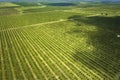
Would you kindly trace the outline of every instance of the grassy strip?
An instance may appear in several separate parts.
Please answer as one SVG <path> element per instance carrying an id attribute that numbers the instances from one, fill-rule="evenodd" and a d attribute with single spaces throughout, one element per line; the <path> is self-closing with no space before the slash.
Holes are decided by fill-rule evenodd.
<path id="1" fill-rule="evenodd" d="M 2 41 L 1 36 L 1 31 L 0 34 L 0 77 L 1 75 L 0 80 L 2 80 L 3 76 L 2 71 L 2 67 L 5 68 L 1 65 L 3 65 L 3 61 L 2 52 L 2 46 L 1 39 Z M 4 72 L 3 71 L 3 73 L 4 73 Z"/>
<path id="2" fill-rule="evenodd" d="M 42 57 L 40 57 L 40 54 L 39 57 L 42 61 L 44 64 L 45 66 L 46 64 L 46 66 L 50 71 L 50 72 L 54 74 L 52 75 L 55 75 L 51 68 L 49 66 L 46 62 L 45 59 L 44 61 Z M 36 51 L 37 55 L 39 54 L 35 48 L 33 47 L 32 47 L 35 53 Z M 31 61 L 32 63 L 34 62 L 32 61 Z M 20 37 L 20 36 L 19 35 L 19 37 Z M 29 44 L 29 43 L 28 42 L 28 44 Z M 31 46 L 31 45 L 30 44 L 30 46 Z M 33 53 L 32 52 L 32 54 L 33 54 Z M 35 68 L 34 67 L 34 69 L 35 69 Z M 40 72 L 41 72 L 41 71 L 40 70 Z M 39 74 L 39 76 L 40 76 L 40 75 Z"/>
<path id="3" fill-rule="evenodd" d="M 42 64 L 39 62 L 44 62 L 39 60 L 39 61 L 36 60 L 37 56 L 35 53 L 37 51 L 33 51 L 36 49 L 32 50 L 34 48 L 31 43 L 27 42 L 30 41 L 23 35 L 21 34 L 23 33 L 18 33 L 22 35 L 19 37 L 23 38 L 23 36 L 25 40 L 20 41 L 23 42 L 24 47 L 25 45 L 25 49 L 26 49 L 28 54 L 27 55 L 29 54 L 32 61 L 31 60 L 31 64 L 36 65 L 34 67 L 34 71 L 36 71 L 36 76 L 37 74 L 38 79 L 44 79 L 45 78 L 47 80 L 48 79 L 45 74 L 43 70 L 42 69 L 40 64 Z M 36 64 L 33 64 L 34 63 Z"/>
<path id="4" fill-rule="evenodd" d="M 15 43 L 16 51 L 18 54 L 19 58 L 21 62 L 21 64 L 25 73 L 26 77 L 27 75 L 28 80 L 30 79 L 34 79 L 35 75 L 34 77 L 33 74 L 31 70 L 31 67 L 27 60 L 27 58 L 26 58 L 22 49 L 18 41 L 19 41 L 18 36 L 17 35 L 13 35 L 17 33 L 16 31 L 12 31 L 13 38 Z"/>
<path id="5" fill-rule="evenodd" d="M 51 72 L 55 74 L 54 72 L 56 72 L 56 70 L 60 70 L 60 68 L 58 68 L 58 66 L 56 64 L 54 64 L 54 61 L 52 59 L 50 59 L 47 57 L 47 58 L 44 57 L 44 55 L 41 54 L 45 60 L 45 61 L 47 61 L 50 66 L 54 70 L 54 72 Z M 42 53 L 44 53 L 45 54 L 44 50 L 42 50 L 42 48 L 39 49 L 42 50 Z M 55 67 L 52 66 L 53 63 Z M 56 77 L 56 79 L 59 77 L 55 76 Z M 36 47 L 34 49 L 38 49 Z M 57 73 L 58 74 L 59 71 Z M 63 77 L 64 75 L 62 75 Z M 41 53 L 41 51 L 40 52 Z M 46 54 L 46 55 L 48 55 Z M 38 50 L 37 50 L 38 51 Z M 58 68 L 58 69 L 57 68 Z"/>
<path id="6" fill-rule="evenodd" d="M 2 54 L 3 58 L 2 61 L 3 59 L 3 67 L 2 65 L 3 68 L 2 70 L 3 74 L 3 79 L 12 79 L 13 80 L 13 74 L 11 73 L 12 71 L 10 64 L 9 58 L 8 53 L 9 55 L 7 45 L 6 40 L 5 33 L 4 31 L 1 35 L 2 41 L 2 52 L 3 56 Z"/>
<path id="7" fill-rule="evenodd" d="M 49 59 L 51 62 L 50 63 L 55 65 L 54 68 L 53 68 L 56 73 L 56 70 L 60 70 L 57 72 L 57 74 L 60 72 L 60 73 L 62 73 L 62 74 L 59 74 L 60 80 L 61 78 L 65 79 L 63 76 L 65 76 L 66 77 L 66 79 L 69 79 L 68 76 L 64 73 L 64 71 L 61 69 L 61 67 L 58 66 L 57 64 L 59 63 L 56 63 L 56 60 L 55 57 L 52 58 L 52 55 L 50 59 L 50 55 L 49 54 L 52 54 L 47 51 L 47 50 L 44 50 L 46 48 L 46 46 L 38 46 L 37 43 L 35 43 L 36 44 L 35 46 L 36 46 L 36 50 L 39 47 L 40 49 L 44 54 L 43 56 L 45 56 L 46 55 L 47 58 L 46 59 Z M 55 69 L 55 66 L 57 69 Z M 43 45 L 43 43 L 41 45 Z M 44 47 L 43 49 L 42 47 Z M 55 59 L 54 61 L 53 59 Z M 60 76 L 60 75 L 62 75 Z M 32 38 L 31 38 L 32 39 Z M 39 50 L 38 50 L 39 51 Z M 52 53 L 53 54 L 53 53 Z M 62 77 L 61 76 L 62 76 Z"/>
<path id="8" fill-rule="evenodd" d="M 7 33 L 9 42 L 12 47 L 11 51 L 12 49 L 12 51 L 11 55 L 12 53 L 11 58 L 15 60 L 12 60 L 14 64 L 13 63 L 15 70 L 17 79 L 22 79 L 27 80 L 25 73 L 23 70 L 20 59 L 19 58 L 16 51 L 14 42 L 13 38 L 12 31 L 10 31 Z M 18 65 L 18 66 L 17 67 L 17 65 Z M 19 74 L 18 75 L 18 73 L 19 73 Z"/>

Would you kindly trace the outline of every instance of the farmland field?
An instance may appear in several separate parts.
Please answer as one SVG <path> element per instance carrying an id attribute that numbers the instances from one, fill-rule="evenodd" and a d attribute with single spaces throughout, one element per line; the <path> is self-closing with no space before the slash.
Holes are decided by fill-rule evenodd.
<path id="1" fill-rule="evenodd" d="M 83 3 L 71 4 L 46 4 L 44 3 L 39 5 L 34 3 L 33 4 L 17 3 L 10 3 L 1 3 L 0 6 L 0 80 L 120 80 L 120 37 L 117 36 L 120 35 L 120 8 L 119 4 L 103 4 L 97 3 L 93 4 L 91 3 L 87 4 Z"/>

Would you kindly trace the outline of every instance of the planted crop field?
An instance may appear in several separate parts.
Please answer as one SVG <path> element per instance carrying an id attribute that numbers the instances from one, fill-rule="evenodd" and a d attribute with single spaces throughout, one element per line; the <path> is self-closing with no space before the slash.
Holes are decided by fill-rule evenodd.
<path id="1" fill-rule="evenodd" d="M 19 13 L 13 15 L 9 14 L 4 15 L 0 15 L 0 80 L 120 80 L 120 38 L 116 36 L 120 34 L 120 19 L 119 15 L 118 7 L 114 5 L 114 9 L 110 8 L 104 8 L 103 14 L 101 14 L 101 6 L 97 4 L 97 8 L 93 7 L 85 8 L 78 8 L 81 6 L 73 7 L 69 7 L 68 9 L 64 6 L 62 11 L 61 7 L 57 12 L 55 7 L 55 10 L 51 10 L 49 6 L 48 11 L 44 11 L 40 12 L 39 7 L 36 14 L 36 9 L 32 11 L 32 13 L 26 13 L 19 14 Z M 113 10 L 118 11 L 118 12 L 114 13 Z M 16 10 L 22 7 L 17 7 Z M 109 15 L 106 15 L 106 11 L 107 13 Z M 97 10 L 96 12 L 95 14 L 95 10 Z"/>

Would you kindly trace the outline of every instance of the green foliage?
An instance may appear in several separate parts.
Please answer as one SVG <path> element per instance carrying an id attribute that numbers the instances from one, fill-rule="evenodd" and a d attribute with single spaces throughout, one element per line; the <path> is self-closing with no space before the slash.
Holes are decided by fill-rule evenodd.
<path id="1" fill-rule="evenodd" d="M 43 8 L 30 9 L 27 9 L 22 12 L 27 13 L 40 12 L 45 12 L 49 11 L 62 10 L 70 10 L 72 8 L 70 7 L 45 7 Z"/>
<path id="2" fill-rule="evenodd" d="M 34 2 L 13 2 L 16 4 L 22 6 L 39 6 L 38 3 Z"/>
<path id="3" fill-rule="evenodd" d="M 11 80 L 16 79 L 21 80 L 19 79 L 26 80 L 63 80 L 119 80 L 120 76 L 120 53 L 119 55 L 120 49 L 120 38 L 117 37 L 118 34 L 120 34 L 120 23 L 119 7 L 114 5 L 108 6 L 106 7 L 98 5 L 100 6 L 94 7 L 79 8 L 71 7 L 66 9 L 66 7 L 48 7 L 41 9 L 37 9 L 25 10 L 29 12 L 28 13 L 9 15 L 7 14 L 2 17 L 3 13 L 0 17 L 0 74 L 0 80 L 5 79 L 9 79 Z M 14 12 L 10 10 L 15 8 L 2 8 L 0 11 L 5 13 L 7 13 L 3 11 Z M 119 11 L 116 14 L 115 11 Z M 109 15 L 103 15 L 107 13 Z"/>
<path id="4" fill-rule="evenodd" d="M 20 27 L 28 25 L 40 23 L 45 22 L 53 21 L 63 19 L 65 19 L 71 16 L 77 14 L 75 13 L 60 12 L 58 11 L 59 12 L 54 11 L 53 12 L 41 13 L 35 13 L 31 14 L 33 13 L 29 14 L 20 15 L 6 16 L 0 16 L 1 20 L 0 23 L 1 28 L 5 29 L 6 28 L 11 28 Z"/>

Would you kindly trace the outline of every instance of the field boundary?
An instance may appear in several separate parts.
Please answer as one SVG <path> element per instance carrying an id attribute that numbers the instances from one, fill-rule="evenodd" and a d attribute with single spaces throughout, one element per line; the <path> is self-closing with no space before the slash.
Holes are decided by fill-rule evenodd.
<path id="1" fill-rule="evenodd" d="M 55 23 L 66 21 L 69 19 L 59 19 L 61 20 L 52 21 L 41 23 L 33 24 L 24 26 L 13 28 L 11 28 L 0 30 L 0 32 L 8 31 L 13 30 L 25 28 L 32 27 L 40 25 L 50 24 Z"/>

